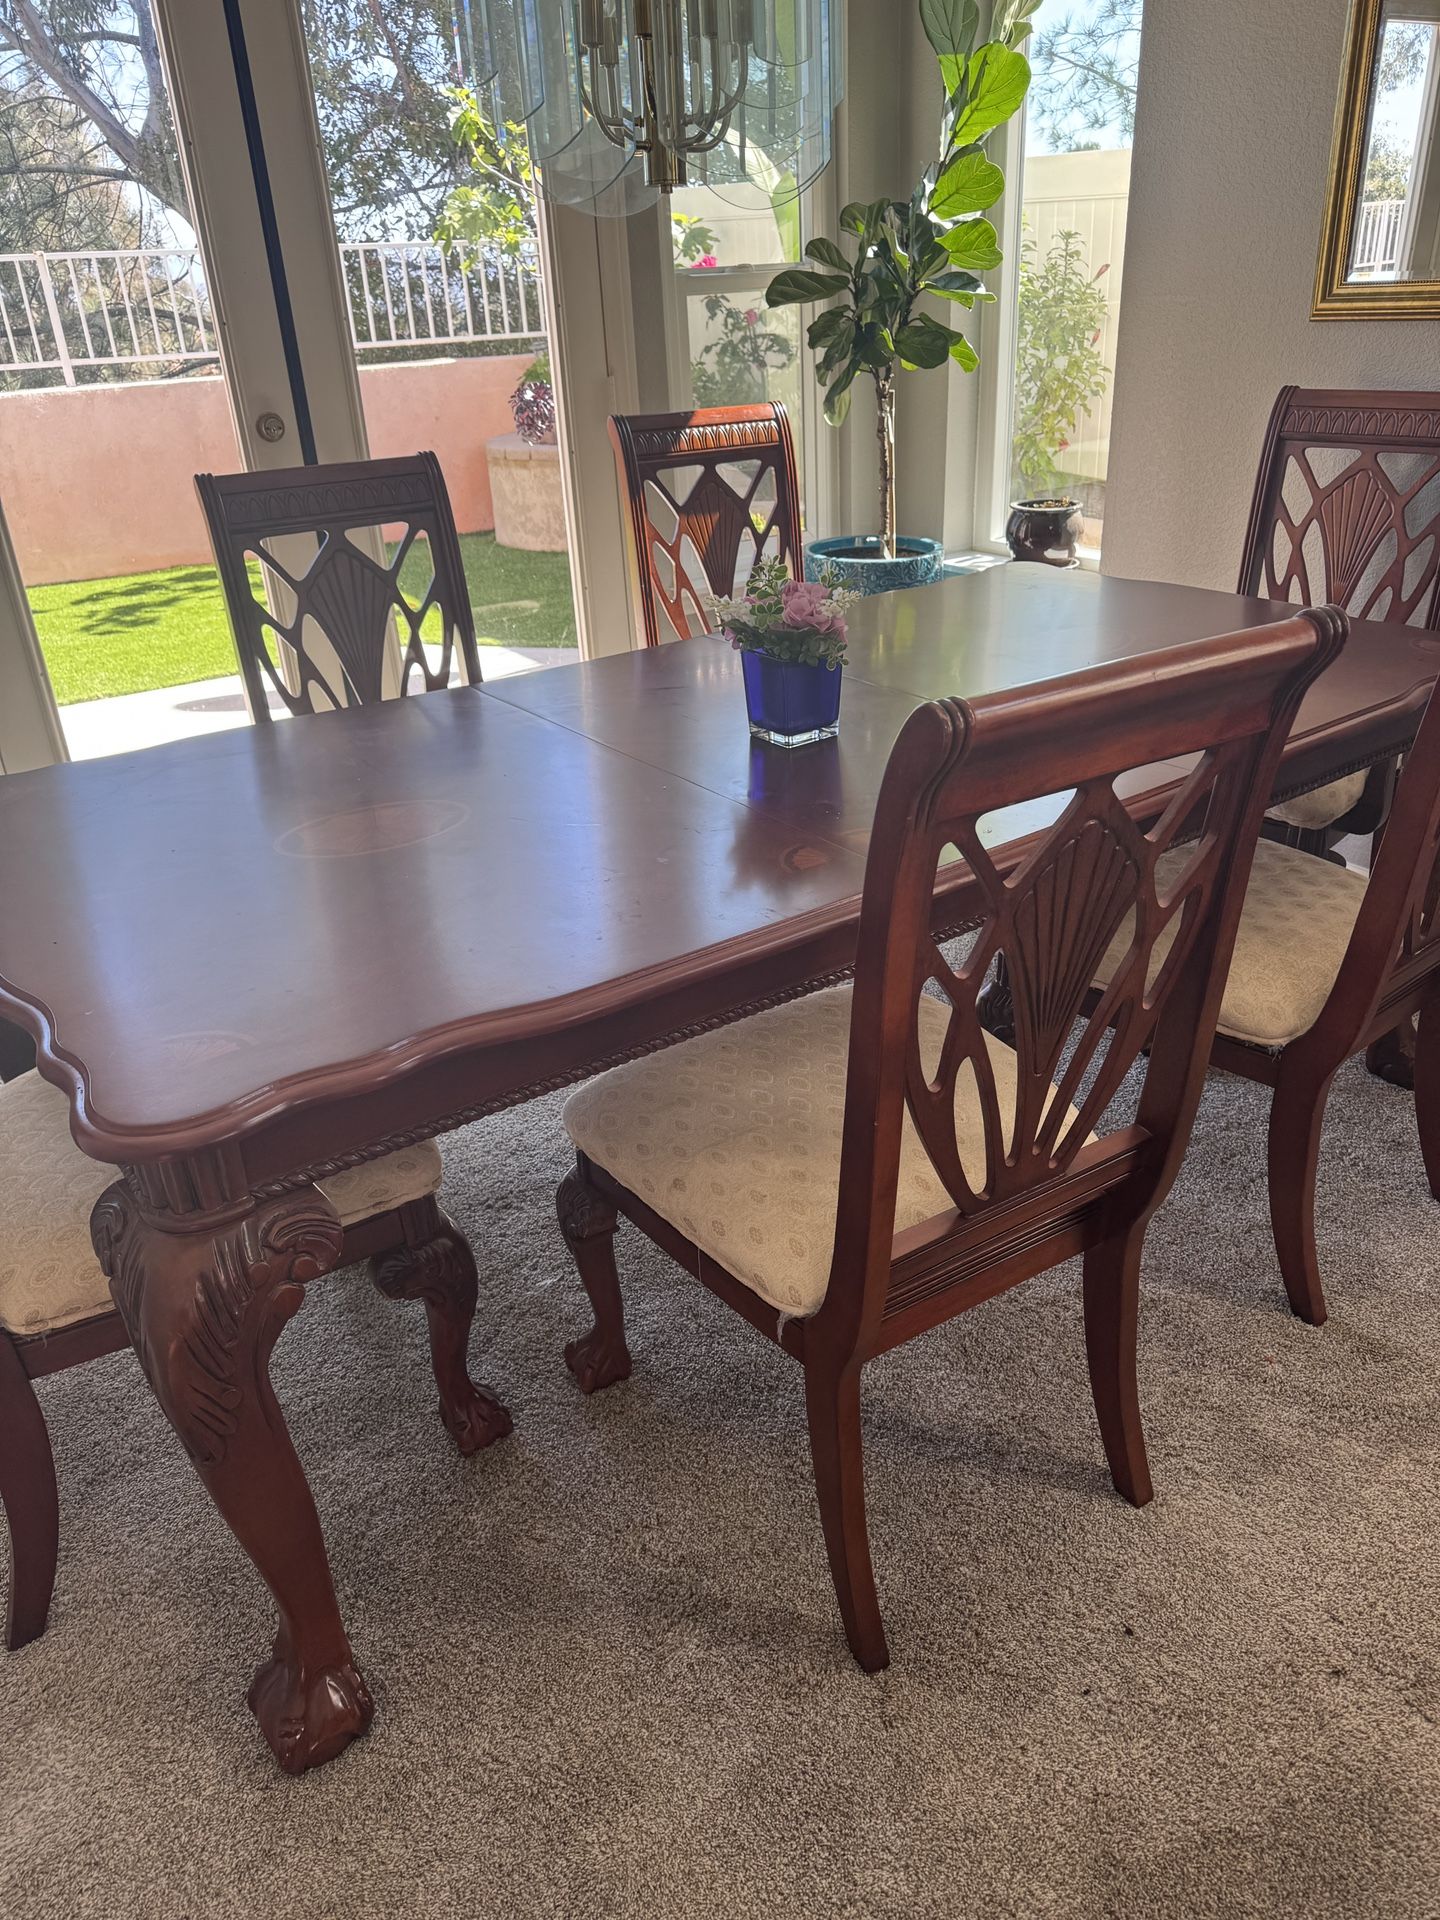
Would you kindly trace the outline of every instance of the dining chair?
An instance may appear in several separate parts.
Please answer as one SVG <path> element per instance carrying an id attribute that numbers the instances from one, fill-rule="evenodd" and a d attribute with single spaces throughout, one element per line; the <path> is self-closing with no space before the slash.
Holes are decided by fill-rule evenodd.
<path id="1" fill-rule="evenodd" d="M 609 426 L 626 511 L 627 545 L 647 646 L 711 631 L 713 625 L 703 606 L 706 591 L 727 595 L 740 591 L 756 559 L 779 557 L 798 578 L 801 564 L 799 489 L 792 434 L 784 406 L 769 402 L 668 414 L 611 416 Z"/>
<path id="2" fill-rule="evenodd" d="M 865 869 L 854 983 L 788 1001 L 604 1074 L 570 1097 L 563 1114 L 578 1160 L 557 1194 L 558 1219 L 594 1311 L 594 1328 L 565 1351 L 570 1371 L 589 1393 L 630 1373 L 613 1239 L 620 1213 L 801 1366 L 823 1535 L 850 1649 L 867 1671 L 889 1660 L 867 1542 L 860 1419 L 862 1366 L 876 1355 L 1073 1256 L 1082 1255 L 1086 1356 L 1104 1450 L 1116 1488 L 1136 1506 L 1152 1497 L 1135 1379 L 1138 1293 L 1144 1229 L 1176 1174 L 1197 1104 L 1250 859 L 1285 737 L 1305 687 L 1340 649 L 1345 618 L 1329 608 L 1244 634 L 1195 643 L 981 699 L 921 705 L 902 727 L 882 782 Z M 1134 766 L 1193 752 L 1199 761 L 1158 821 L 1143 831 L 1115 793 L 1115 778 Z M 957 848 L 970 869 L 968 908 L 978 932 L 965 958 L 952 967 L 931 933 L 936 874 Z M 1007 878 L 990 859 L 1000 809 L 1074 788 Z M 982 981 L 1001 952 L 1014 977 L 1014 1049 L 983 1031 L 976 1003 Z M 1125 961 L 1089 1027 L 1077 1024 L 1099 958 L 1124 928 Z M 1112 1131 L 1096 1132 L 1133 1068 L 1142 1083 Z M 1152 952 L 1167 932 L 1174 946 L 1147 991 Z"/>
<path id="3" fill-rule="evenodd" d="M 413 673 L 422 691 L 444 688 L 457 664 L 467 685 L 481 682 L 479 656 L 460 548 L 443 474 L 433 452 L 412 456 L 218 476 L 200 473 L 195 478 L 223 588 L 250 712 L 257 722 L 271 719 L 271 694 L 293 716 L 409 693 Z M 381 528 L 395 539 L 389 560 L 382 559 Z"/>
<path id="4" fill-rule="evenodd" d="M 39 1636 L 45 1628 L 55 1581 L 58 1546 L 58 1497 L 52 1450 L 33 1381 L 119 1350 L 130 1343 L 91 1244 L 91 1209 L 114 1180 L 116 1170 L 84 1155 L 70 1139 L 68 1098 L 32 1070 L 0 1086 L 0 1495 L 9 1529 L 11 1561 L 5 1644 L 13 1651 Z M 510 1430 L 510 1415 L 469 1379 L 465 1356 L 479 1288 L 470 1246 L 437 1204 L 442 1164 L 435 1143 L 425 1141 L 318 1182 L 346 1231 L 340 1265 L 367 1258 L 375 1285 L 390 1298 L 424 1301 L 442 1419 L 462 1453 L 472 1453 Z"/>
<path id="5" fill-rule="evenodd" d="M 1346 1060 L 1418 1013 L 1414 1079 L 1417 1130 L 1430 1190 L 1440 1200 L 1440 698 L 1433 694 L 1396 790 L 1390 817 L 1369 876 L 1324 862 L 1292 847 L 1262 840 L 1256 852 L 1222 999 L 1211 1060 L 1216 1066 L 1272 1087 L 1267 1156 L 1270 1212 L 1276 1250 L 1289 1302 L 1296 1316 L 1318 1327 L 1327 1319 L 1314 1222 L 1318 1154 L 1331 1083 Z M 1113 947 L 1095 976 L 1102 987 L 1128 957 Z"/>
<path id="6" fill-rule="evenodd" d="M 1440 393 L 1306 389 L 1283 387 L 1270 415 L 1254 491 L 1237 591 L 1303 605 L 1323 600 L 1340 605 L 1353 618 L 1384 620 L 1429 630 L 1440 628 Z M 1394 783 L 1394 756 L 1286 800 L 1269 811 L 1266 834 L 1323 855 L 1346 834 L 1373 834 L 1385 817 Z"/>

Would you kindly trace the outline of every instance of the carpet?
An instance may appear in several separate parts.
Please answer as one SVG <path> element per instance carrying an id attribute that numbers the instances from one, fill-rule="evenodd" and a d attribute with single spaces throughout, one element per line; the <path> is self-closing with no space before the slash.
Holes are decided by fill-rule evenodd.
<path id="1" fill-rule="evenodd" d="M 276 1772 L 242 1697 L 274 1626 L 268 1598 L 204 1497 L 127 1353 L 40 1385 L 61 1477 L 62 1555 L 50 1632 L 0 1665 L 0 1911 L 10 1920 L 194 1920 L 605 1917 L 994 1920 L 998 1917 L 1440 1916 L 1440 1285 L 1440 1217 L 1424 1186 L 1410 1099 L 1350 1066 L 1336 1082 L 1321 1171 L 1319 1228 L 1332 1320 L 1318 1333 L 1289 1317 L 1268 1241 L 1261 1089 L 1212 1076 L 1187 1166 L 1147 1242 L 1140 1378 L 1157 1500 L 1137 1514 L 1111 1492 L 1088 1398 L 1074 1267 L 1016 1290 L 867 1370 L 867 1464 L 873 1543 L 894 1666 L 871 1680 L 849 1662 L 834 1608 L 811 1486 L 799 1370 L 627 1228 L 619 1241 L 636 1370 L 631 1381 L 587 1402 L 571 1384 L 560 1349 L 588 1321 L 552 1212 L 567 1156 L 554 1099 L 476 1126 L 448 1141 L 447 1205 L 473 1240 L 484 1277 L 474 1367 L 513 1407 L 514 1436 L 466 1463 L 437 1420 L 419 1312 L 383 1301 L 357 1272 L 318 1285 L 280 1344 L 273 1375 L 317 1494 L 348 1629 L 378 1702 L 374 1730 L 329 1768 L 292 1780 Z"/>

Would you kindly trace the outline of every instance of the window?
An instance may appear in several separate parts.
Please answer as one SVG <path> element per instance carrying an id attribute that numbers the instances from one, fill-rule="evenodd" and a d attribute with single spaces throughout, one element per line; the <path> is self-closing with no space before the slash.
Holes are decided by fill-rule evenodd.
<path id="1" fill-rule="evenodd" d="M 990 339 L 992 443 L 981 476 L 976 519 L 978 545 L 998 550 L 1012 500 L 1068 494 L 1080 501 L 1084 518 L 1081 558 L 1097 559 L 1103 526 L 1143 0 L 1043 0 L 1028 50 L 1035 76 L 1022 120 L 1011 129 L 1006 173 L 1021 189 L 1011 195 L 1001 301 Z"/>
<path id="2" fill-rule="evenodd" d="M 670 210 L 674 268 L 671 326 L 671 396 L 675 408 L 739 405 L 771 400 L 785 405 L 795 438 L 805 532 L 812 538 L 826 522 L 826 504 L 832 496 L 833 435 L 825 427 L 805 333 L 812 311 L 793 306 L 772 310 L 765 305 L 765 289 L 777 271 L 801 258 L 802 232 L 827 232 L 833 168 L 804 196 L 774 209 L 752 193 L 750 207 L 736 204 L 744 189 L 724 191 L 700 185 L 675 191 Z"/>

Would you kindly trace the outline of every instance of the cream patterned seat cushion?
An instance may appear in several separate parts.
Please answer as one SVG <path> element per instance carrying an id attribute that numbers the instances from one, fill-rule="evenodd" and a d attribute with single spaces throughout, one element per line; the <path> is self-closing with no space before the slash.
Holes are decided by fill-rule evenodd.
<path id="1" fill-rule="evenodd" d="M 1289 800 L 1269 809 L 1268 817 L 1297 828 L 1316 830 L 1333 824 L 1357 805 L 1365 789 L 1368 774 L 1364 769 L 1311 791 L 1294 796 Z"/>
<path id="2" fill-rule="evenodd" d="M 1307 1031 L 1318 1016 L 1338 975 L 1366 889 L 1364 876 L 1288 846 L 1262 839 L 1258 842 L 1219 1019 L 1220 1032 L 1255 1045 L 1277 1049 Z M 1097 975 L 1097 984 L 1108 983 L 1128 944 L 1128 932 L 1116 938 Z M 1156 871 L 1162 883 L 1191 857 L 1190 848 L 1179 848 L 1162 857 Z M 1156 945 L 1151 969 L 1152 979 L 1169 951 L 1175 924 Z"/>
<path id="3" fill-rule="evenodd" d="M 110 1294 L 90 1244 L 89 1219 L 94 1204 L 118 1172 L 78 1150 L 69 1133 L 67 1097 L 33 1071 L 0 1087 L 0 1325 L 20 1336 L 54 1330 L 110 1310 Z M 322 1183 L 344 1226 L 437 1191 L 442 1175 L 441 1153 L 433 1141 L 383 1157 Z"/>
<path id="4" fill-rule="evenodd" d="M 834 1248 L 852 993 L 848 986 L 830 989 L 732 1024 L 608 1072 L 570 1096 L 563 1123 L 577 1148 L 762 1298 L 788 1316 L 809 1317 L 825 1297 Z M 906 1116 L 895 1226 L 897 1234 L 949 1209 L 953 1203 Z M 966 1171 L 974 1181 L 985 1166 L 980 1106 L 971 1076 L 962 1073 L 957 1096 L 957 1137 Z M 1006 1130 L 1014 1109 L 1017 1062 L 1012 1050 L 992 1038 L 990 1050 Z M 948 1004 L 926 997 L 919 1001 L 923 1059 L 936 1060 L 950 1016 Z"/>

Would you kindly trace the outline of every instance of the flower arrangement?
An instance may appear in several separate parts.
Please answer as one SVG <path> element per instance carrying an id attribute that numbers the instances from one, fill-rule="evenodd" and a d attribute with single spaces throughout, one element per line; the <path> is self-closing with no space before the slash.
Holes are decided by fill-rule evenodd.
<path id="1" fill-rule="evenodd" d="M 755 564 L 740 597 L 707 595 L 706 612 L 721 633 L 741 652 L 758 653 L 788 664 L 837 668 L 843 664 L 846 649 L 848 609 L 862 596 L 827 581 L 816 583 L 792 580 L 782 559 L 762 559 Z"/>

